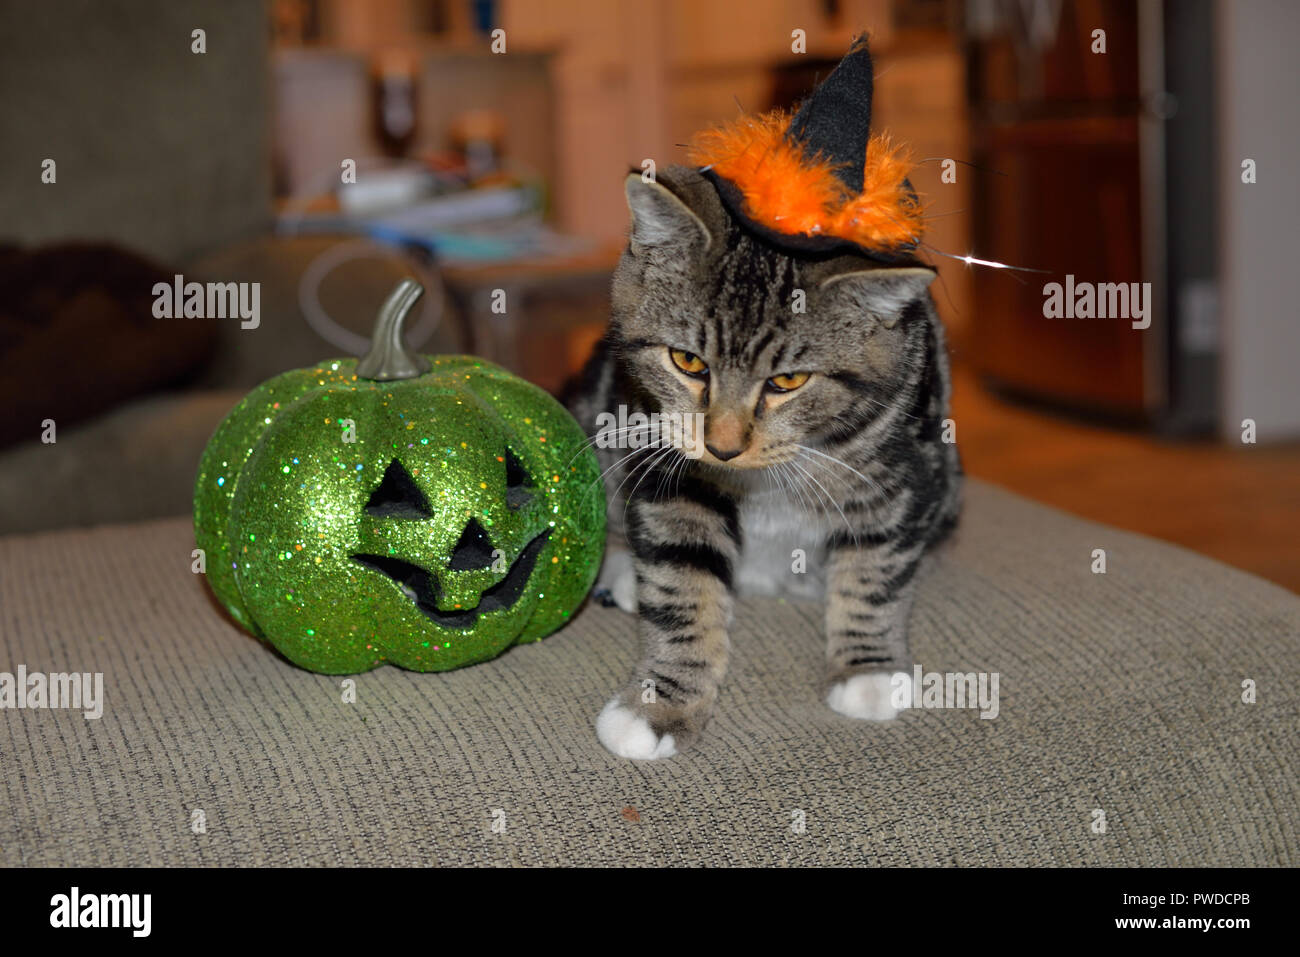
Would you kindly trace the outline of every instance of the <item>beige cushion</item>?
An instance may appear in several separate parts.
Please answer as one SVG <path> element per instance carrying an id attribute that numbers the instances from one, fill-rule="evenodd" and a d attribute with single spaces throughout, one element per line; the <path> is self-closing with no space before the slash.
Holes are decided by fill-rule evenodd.
<path id="1" fill-rule="evenodd" d="M 0 539 L 0 616 L 6 669 L 103 671 L 107 709 L 99 721 L 57 711 L 0 711 L 0 865 L 291 864 L 915 864 L 1296 865 L 1300 726 L 1294 667 L 1300 652 L 1300 598 L 1276 586 L 1174 547 L 1075 519 L 973 482 L 962 529 L 923 582 L 913 627 L 914 653 L 927 670 L 999 672 L 1000 716 L 982 721 L 974 711 L 911 711 L 889 725 L 859 723 L 836 716 L 816 697 L 822 649 L 818 606 L 765 601 L 740 605 L 732 668 L 714 720 L 697 748 L 667 762 L 631 763 L 607 755 L 593 736 L 593 716 L 635 664 L 635 623 L 620 611 L 588 606 L 564 632 L 465 671 L 423 675 L 386 668 L 358 677 L 356 705 L 340 702 L 340 679 L 300 671 L 226 621 L 190 569 L 191 532 L 185 520 Z M 1092 549 L 1107 549 L 1108 574 L 1091 574 Z M 1241 703 L 1241 682 L 1257 682 L 1258 703 Z M 192 810 L 206 812 L 206 834 L 191 832 Z M 1105 811 L 1106 833 L 1093 833 L 1093 809 Z M 491 830 L 495 809 L 505 811 L 505 833 Z M 790 828 L 796 809 L 807 815 L 803 834 Z"/>

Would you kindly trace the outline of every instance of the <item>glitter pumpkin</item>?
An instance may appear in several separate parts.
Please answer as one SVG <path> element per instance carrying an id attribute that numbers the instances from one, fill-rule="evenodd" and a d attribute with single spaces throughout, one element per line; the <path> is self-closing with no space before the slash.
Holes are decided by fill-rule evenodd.
<path id="1" fill-rule="evenodd" d="M 219 426 L 202 455 L 195 491 L 195 532 L 212 590 L 235 620 L 299 666 L 326 674 L 355 674 L 386 663 L 417 671 L 445 671 L 493 658 L 513 644 L 539 640 L 564 624 L 591 588 L 603 554 L 606 503 L 596 460 L 579 426 L 551 395 L 491 363 L 469 356 L 414 356 L 401 346 L 401 322 L 423 290 L 407 280 L 390 297 L 380 315 L 372 350 L 364 359 L 337 359 L 275 377 L 250 392 Z"/>

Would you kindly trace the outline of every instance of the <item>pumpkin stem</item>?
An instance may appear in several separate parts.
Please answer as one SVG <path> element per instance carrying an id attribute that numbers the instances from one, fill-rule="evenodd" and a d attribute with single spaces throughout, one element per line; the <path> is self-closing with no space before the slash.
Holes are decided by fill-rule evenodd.
<path id="1" fill-rule="evenodd" d="M 357 376 L 374 380 L 398 380 L 416 377 L 427 373 L 431 367 L 429 361 L 420 355 L 408 352 L 402 341 L 404 321 L 414 305 L 424 293 L 424 289 L 416 280 L 404 279 L 398 284 L 380 309 L 368 353 L 357 363 Z"/>

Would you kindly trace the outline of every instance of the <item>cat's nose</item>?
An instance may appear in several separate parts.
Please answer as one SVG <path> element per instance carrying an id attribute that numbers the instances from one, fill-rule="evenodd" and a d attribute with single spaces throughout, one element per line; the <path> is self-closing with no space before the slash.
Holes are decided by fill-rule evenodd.
<path id="1" fill-rule="evenodd" d="M 734 410 L 711 412 L 705 424 L 704 444 L 707 451 L 720 461 L 727 461 L 740 455 L 749 444 L 748 425 Z"/>

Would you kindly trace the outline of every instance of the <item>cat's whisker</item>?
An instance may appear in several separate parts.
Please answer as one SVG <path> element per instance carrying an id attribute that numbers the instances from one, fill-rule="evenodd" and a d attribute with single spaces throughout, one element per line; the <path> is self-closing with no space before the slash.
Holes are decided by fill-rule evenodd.
<path id="1" fill-rule="evenodd" d="M 805 489 L 806 483 L 793 467 L 793 461 L 784 463 L 784 470 L 789 478 L 792 487 L 797 493 L 804 508 L 812 512 L 817 512 L 817 505 L 813 502 L 811 489 Z"/>
<path id="2" fill-rule="evenodd" d="M 843 486 L 844 484 L 855 485 L 851 477 L 847 477 L 838 472 L 832 470 L 826 462 L 820 459 L 810 457 L 803 448 L 794 448 L 795 456 L 800 456 L 802 461 L 810 466 L 814 466 L 827 476 L 828 483 L 835 487 Z"/>
<path id="3" fill-rule="evenodd" d="M 808 484 L 806 478 L 798 471 L 796 462 L 792 459 L 788 459 L 784 464 L 785 470 L 790 477 L 793 486 L 799 490 L 801 499 L 807 501 L 806 508 L 815 513 L 822 502 L 819 495 L 814 503 L 813 496 L 817 494 Z M 807 486 L 807 495 L 805 499 L 804 490 Z"/>
<path id="4" fill-rule="evenodd" d="M 813 496 L 812 510 L 816 511 L 823 508 L 825 500 L 821 493 L 809 483 L 810 473 L 805 469 L 801 468 L 799 462 L 792 458 L 785 460 L 784 465 L 790 470 L 790 474 L 794 476 L 801 486 L 806 486 L 811 497 Z"/>
<path id="5" fill-rule="evenodd" d="M 652 465 L 651 470 L 659 470 L 659 477 L 654 489 L 649 498 L 653 501 L 658 501 L 658 496 L 659 490 L 662 486 L 667 471 L 671 471 L 672 463 L 667 470 L 658 469 L 658 463 Z M 635 493 L 635 486 L 631 492 Z M 632 493 L 629 493 L 629 500 L 630 500 Z"/>
<path id="6" fill-rule="evenodd" d="M 642 446 L 634 450 L 616 461 L 603 471 L 586 489 L 585 494 L 590 494 L 595 487 L 603 483 L 605 478 L 622 464 L 640 453 L 650 450 L 654 446 Z"/>
<path id="7" fill-rule="evenodd" d="M 761 471 L 769 491 L 781 491 L 779 484 L 774 484 L 775 474 L 775 463 L 769 463 Z"/>
<path id="8" fill-rule="evenodd" d="M 684 467 L 687 460 L 685 456 L 679 456 L 672 463 L 667 471 L 661 475 L 660 480 L 656 485 L 654 499 L 658 501 L 661 490 L 665 489 L 668 483 L 673 480 L 674 476 Z"/>
<path id="9" fill-rule="evenodd" d="M 784 496 L 792 500 L 798 495 L 792 485 L 781 462 L 774 462 L 770 467 L 770 476 L 775 482 L 778 491 Z"/>
<path id="10" fill-rule="evenodd" d="M 655 489 L 651 499 L 657 503 L 660 499 L 660 490 L 674 473 L 680 464 L 681 456 L 673 457 L 674 446 L 669 446 L 665 450 L 663 455 L 651 465 L 650 471 L 659 471 L 659 478 L 655 485 Z M 671 460 L 666 469 L 660 467 L 665 459 Z M 624 522 L 626 525 L 626 506 L 625 504 Z"/>
<path id="11" fill-rule="evenodd" d="M 812 458 L 804 459 L 809 465 L 816 466 L 824 470 L 824 473 L 833 478 L 839 477 L 841 473 L 833 472 L 829 462 L 822 459 Z M 866 502 L 859 502 L 860 506 L 868 511 L 872 522 L 879 522 L 879 516 L 875 507 Z M 877 481 L 865 476 L 861 476 L 867 480 L 870 488 L 883 493 L 884 489 Z"/>
<path id="12" fill-rule="evenodd" d="M 969 254 L 963 256 L 945 252 L 927 244 L 921 244 L 922 248 L 930 252 L 952 259 L 964 262 L 968 265 L 978 265 L 1001 270 L 1007 270 L 1013 272 L 1026 272 L 1040 274 L 1051 274 L 1052 270 L 1039 269 L 1012 265 L 995 261 L 981 259 Z"/>
<path id="13" fill-rule="evenodd" d="M 856 537 L 856 533 L 848 521 L 847 517 L 826 488 L 807 467 L 800 462 L 792 459 L 789 464 L 800 476 L 805 483 L 811 482 L 810 491 L 816 495 L 818 502 L 827 518 L 831 519 L 831 509 L 838 511 L 847 531 Z M 826 507 L 823 503 L 829 501 L 830 507 Z"/>
<path id="14" fill-rule="evenodd" d="M 796 444 L 791 447 L 799 450 L 816 455 L 831 462 L 839 465 L 856 475 L 871 487 L 879 490 L 880 486 L 874 480 L 860 472 L 840 459 L 819 450 L 799 444 Z"/>
<path id="15" fill-rule="evenodd" d="M 818 511 L 811 501 L 805 494 L 802 485 L 797 474 L 787 468 L 790 464 L 790 459 L 779 464 L 781 473 L 786 479 L 792 492 L 798 496 L 800 504 L 804 509 L 813 512 Z"/>
<path id="16" fill-rule="evenodd" d="M 605 429 L 599 430 L 593 435 L 589 435 L 566 464 L 566 468 L 572 465 L 573 461 L 585 450 L 590 448 L 604 437 L 609 436 L 622 436 L 626 433 L 649 431 L 650 425 L 643 426 L 627 426 L 619 429 L 609 430 Z"/>
<path id="17" fill-rule="evenodd" d="M 824 469 L 828 476 L 832 475 L 829 463 L 839 465 L 863 480 L 870 489 L 883 492 L 884 490 L 879 483 L 853 468 L 841 460 L 815 449 L 805 446 L 799 445 L 795 447 L 798 453 L 805 456 L 808 463 Z M 878 516 L 874 507 L 866 505 L 871 517 L 872 521 L 876 521 Z M 810 453 L 820 456 L 820 458 L 807 457 Z M 836 477 L 841 473 L 833 473 Z"/>
<path id="18" fill-rule="evenodd" d="M 780 463 L 773 463 L 769 470 L 765 473 L 768 477 L 770 481 L 775 481 L 777 490 L 784 495 L 791 495 L 783 478 L 780 468 Z"/>
<path id="19" fill-rule="evenodd" d="M 674 450 L 672 445 L 663 446 L 658 454 L 637 465 L 635 471 L 645 465 L 645 470 L 634 484 L 625 500 L 623 519 L 624 528 L 626 525 L 627 510 L 641 483 L 657 466 L 668 455 Z"/>
<path id="20" fill-rule="evenodd" d="M 847 531 L 852 535 L 856 546 L 858 539 L 857 532 L 849 522 L 842 508 L 814 475 L 795 460 L 791 460 L 790 464 L 810 479 L 820 491 L 825 493 L 826 497 L 839 513 Z"/>
<path id="21" fill-rule="evenodd" d="M 649 457 L 634 468 L 633 472 L 645 468 L 640 477 L 629 492 L 627 497 L 628 501 L 634 496 L 638 487 L 643 480 L 660 466 L 672 452 L 674 447 L 667 444 L 661 444 L 657 454 Z"/>
<path id="22" fill-rule="evenodd" d="M 685 456 L 681 456 L 681 462 L 675 474 L 675 479 L 673 495 L 675 496 L 679 493 L 681 477 L 686 473 L 688 460 Z"/>
<path id="23" fill-rule="evenodd" d="M 613 463 L 601 473 L 596 482 L 603 481 L 611 472 L 624 462 L 641 452 L 646 450 L 646 447 L 639 447 L 620 458 Z"/>
<path id="24" fill-rule="evenodd" d="M 653 461 L 654 456 L 648 456 L 642 461 L 637 463 L 629 469 L 614 491 L 609 497 L 611 501 L 616 501 L 621 490 L 625 483 L 644 465 L 649 462 Z M 664 447 L 659 444 L 655 444 L 636 450 L 638 452 L 643 452 L 658 451 Z"/>

